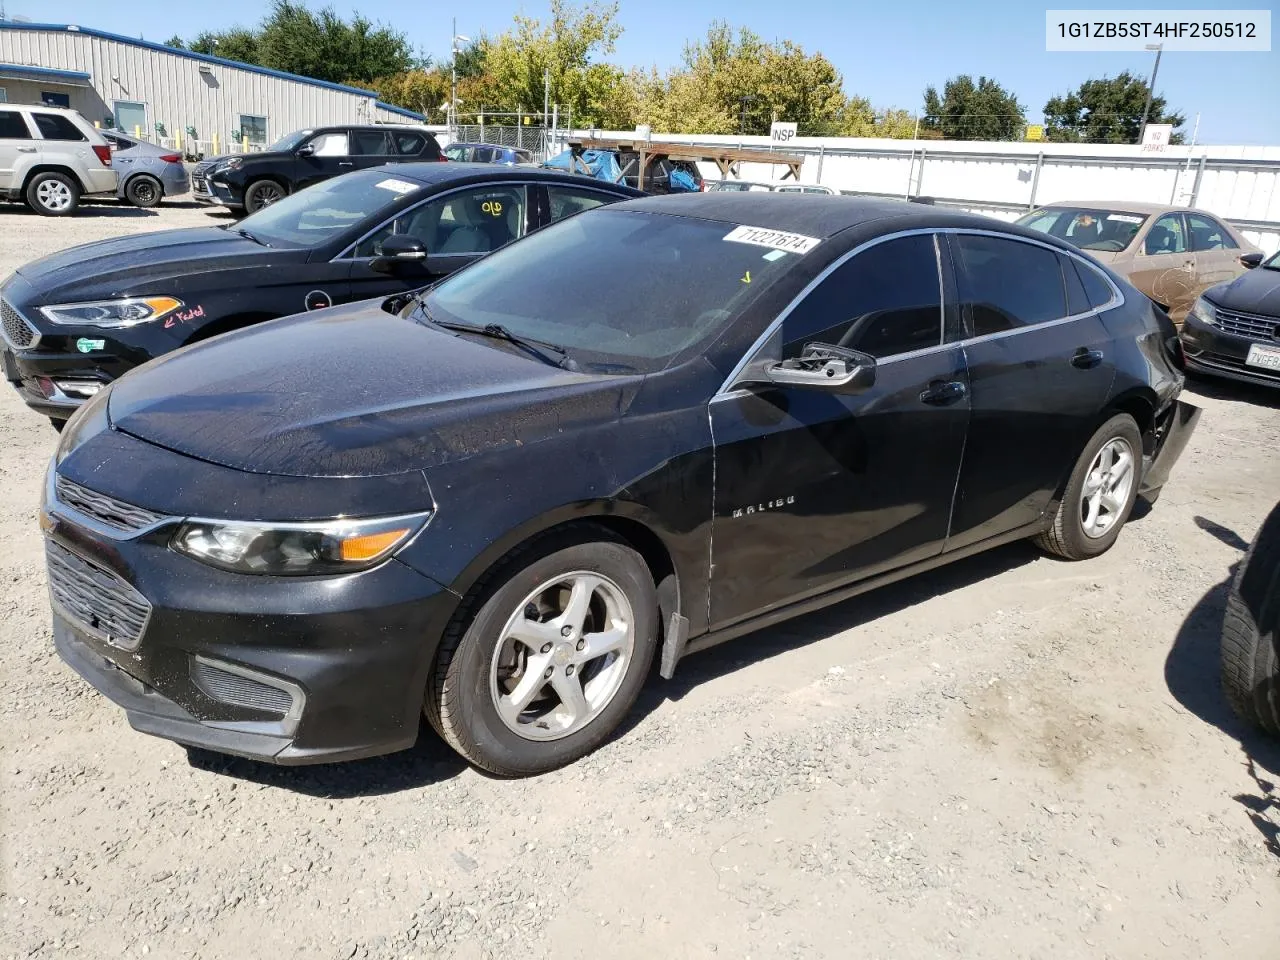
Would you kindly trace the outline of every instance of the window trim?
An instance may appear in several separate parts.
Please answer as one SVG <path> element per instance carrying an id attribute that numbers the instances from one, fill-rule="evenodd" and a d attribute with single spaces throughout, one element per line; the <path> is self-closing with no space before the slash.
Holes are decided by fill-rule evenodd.
<path id="1" fill-rule="evenodd" d="M 347 257 L 346 254 L 353 252 L 359 245 L 392 222 L 409 214 L 428 203 L 456 193 L 471 189 L 482 189 L 486 186 L 516 186 L 525 188 L 525 232 L 518 240 L 534 231 L 528 227 L 528 213 L 531 206 L 528 189 L 534 183 L 523 181 L 506 181 L 495 184 L 487 184 L 470 183 L 432 194 L 396 213 L 365 233 L 335 256 L 331 258 L 329 262 L 367 263 L 377 257 Z M 481 256 L 481 253 L 466 253 L 434 254 L 428 250 L 428 256 Z"/>
<path id="2" fill-rule="evenodd" d="M 935 249 L 939 251 L 938 267 L 942 301 L 943 343 L 877 360 L 877 367 L 933 353 L 1044 329 L 1115 309 L 1126 302 L 1123 293 L 1113 279 L 1078 253 L 1035 239 L 1001 231 L 962 227 L 930 227 L 899 231 L 873 238 L 845 252 L 821 271 L 786 305 L 745 352 L 738 363 L 711 398 L 710 402 L 747 393 L 746 389 L 734 386 L 744 372 L 779 329 L 787 317 L 816 287 L 847 261 L 864 250 L 890 240 L 920 234 L 932 234 L 935 238 Z M 946 289 L 943 276 L 938 238 L 953 235 L 978 235 L 1010 240 L 1040 247 L 1073 258 L 1102 277 L 1112 292 L 1112 299 L 1102 306 L 1091 307 L 1088 311 L 1044 322 L 978 336 L 946 342 Z"/>

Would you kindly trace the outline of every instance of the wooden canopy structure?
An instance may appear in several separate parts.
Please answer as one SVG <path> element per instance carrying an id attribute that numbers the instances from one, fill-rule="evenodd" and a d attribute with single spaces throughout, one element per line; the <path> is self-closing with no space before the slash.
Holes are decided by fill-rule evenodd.
<path id="1" fill-rule="evenodd" d="M 572 172 L 590 173 L 583 160 L 581 171 L 577 168 L 583 151 L 594 150 L 636 154 L 638 159 L 630 161 L 622 170 L 619 180 L 631 173 L 633 165 L 639 167 L 635 173 L 638 188 L 644 190 L 649 167 L 654 160 L 665 159 L 673 161 L 714 162 L 724 177 L 736 172 L 736 165 L 744 162 L 782 165 L 787 167 L 783 180 L 789 176 L 798 182 L 804 158 L 798 155 L 778 153 L 765 149 L 661 142 L 639 139 L 634 140 L 583 138 L 568 140 L 568 146 L 572 155 L 570 168 Z"/>

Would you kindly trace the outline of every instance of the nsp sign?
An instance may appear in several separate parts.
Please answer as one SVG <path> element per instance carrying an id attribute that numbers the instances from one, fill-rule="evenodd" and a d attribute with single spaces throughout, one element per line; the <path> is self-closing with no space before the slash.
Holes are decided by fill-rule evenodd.
<path id="1" fill-rule="evenodd" d="M 770 128 L 770 138 L 772 142 L 779 143 L 786 143 L 791 141 L 797 134 L 797 123 L 773 122 Z"/>

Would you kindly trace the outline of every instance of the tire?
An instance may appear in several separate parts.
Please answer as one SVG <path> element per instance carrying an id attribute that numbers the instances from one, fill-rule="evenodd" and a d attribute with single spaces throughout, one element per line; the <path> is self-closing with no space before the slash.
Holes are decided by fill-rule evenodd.
<path id="1" fill-rule="evenodd" d="M 159 180 L 149 175 L 139 174 L 127 181 L 125 193 L 129 202 L 140 208 L 152 208 L 159 205 L 163 197 L 163 188 Z"/>
<path id="2" fill-rule="evenodd" d="M 1111 417 L 1098 429 L 1085 447 L 1066 484 L 1055 514 L 1048 528 L 1034 539 L 1037 545 L 1047 552 L 1067 560 L 1081 560 L 1100 555 L 1113 545 L 1132 510 L 1141 480 L 1143 442 L 1136 423 L 1130 415 L 1121 413 Z M 1128 470 L 1124 476 L 1114 472 L 1119 469 L 1120 457 L 1116 457 L 1108 468 L 1103 450 L 1119 453 L 1126 448 L 1128 456 Z M 1090 525 L 1088 516 L 1096 516 L 1096 522 Z M 1086 513 L 1091 503 L 1093 512 Z"/>
<path id="3" fill-rule="evenodd" d="M 25 193 L 28 205 L 37 213 L 43 216 L 69 216 L 78 208 L 81 193 L 79 185 L 70 177 L 62 173 L 47 171 L 35 175 L 28 184 Z"/>
<path id="4" fill-rule="evenodd" d="M 1276 506 L 1266 520 L 1236 572 L 1228 596 L 1220 643 L 1222 684 L 1225 696 L 1234 711 L 1242 720 L 1272 735 L 1280 736 L 1280 659 L 1277 655 L 1277 642 L 1280 637 L 1280 506 Z"/>
<path id="5" fill-rule="evenodd" d="M 424 701 L 426 717 L 442 738 L 471 763 L 499 776 L 526 776 L 546 772 L 575 761 L 603 744 L 631 709 L 648 674 L 659 635 L 658 600 L 652 576 L 639 553 L 604 528 L 585 526 L 551 535 L 513 551 L 470 594 L 444 636 Z M 569 600 L 580 591 L 590 600 L 586 619 L 576 618 Z M 559 691 L 581 691 L 578 710 Z M 598 648 L 613 650 L 591 658 L 591 637 Z M 518 641 L 508 627 L 526 636 Z"/>
<path id="6" fill-rule="evenodd" d="M 275 202 L 286 195 L 285 189 L 276 181 L 265 179 L 252 182 L 246 189 L 244 195 L 244 210 L 246 214 L 251 214 Z"/>

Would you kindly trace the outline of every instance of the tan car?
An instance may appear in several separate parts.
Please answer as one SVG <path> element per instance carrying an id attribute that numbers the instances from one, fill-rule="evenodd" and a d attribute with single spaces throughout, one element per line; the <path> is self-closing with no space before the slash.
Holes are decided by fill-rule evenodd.
<path id="1" fill-rule="evenodd" d="M 1262 261 L 1262 252 L 1230 225 L 1206 211 L 1150 204 L 1108 201 L 1055 203 L 1031 211 L 1016 223 L 1067 241 L 1126 277 L 1137 288 L 1164 307 L 1179 326 L 1197 297 L 1208 287 L 1231 280 Z"/>

